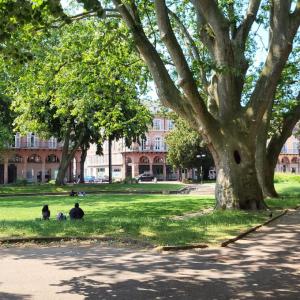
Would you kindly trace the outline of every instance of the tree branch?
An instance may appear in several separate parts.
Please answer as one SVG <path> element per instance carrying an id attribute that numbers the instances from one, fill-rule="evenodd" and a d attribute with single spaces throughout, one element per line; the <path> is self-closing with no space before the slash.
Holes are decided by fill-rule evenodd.
<path id="1" fill-rule="evenodd" d="M 136 45 L 140 54 L 141 54 L 142 58 L 147 64 L 152 75 L 157 88 L 158 95 L 163 104 L 170 107 L 180 114 L 184 116 L 185 118 L 189 115 L 194 114 L 193 110 L 190 105 L 182 96 L 180 92 L 174 84 L 162 60 L 156 50 L 147 38 L 139 21 L 135 19 L 121 0 L 113 0 L 114 4 L 124 20 L 132 34 Z"/>
<path id="2" fill-rule="evenodd" d="M 246 14 L 243 21 L 240 25 L 237 30 L 236 36 L 232 37 L 239 42 L 237 43 L 240 44 L 243 48 L 244 49 L 245 48 L 245 44 L 251 28 L 256 18 L 261 2 L 261 0 L 250 0 L 248 6 Z"/>
<path id="3" fill-rule="evenodd" d="M 199 50 L 194 40 L 187 29 L 181 21 L 179 17 L 172 11 L 169 9 L 168 8 L 168 12 L 171 17 L 176 21 L 182 33 L 186 39 L 189 46 L 191 50 L 192 55 L 194 60 L 198 62 L 201 65 L 203 62 L 200 55 Z M 207 91 L 208 87 L 208 83 L 205 72 L 200 68 L 200 73 L 201 81 L 203 85 L 205 90 Z"/>
<path id="4" fill-rule="evenodd" d="M 278 157 L 282 148 L 286 141 L 292 134 L 292 132 L 294 128 L 300 119 L 300 91 L 297 97 L 297 98 L 297 100 L 298 104 L 293 108 L 291 113 L 287 114 L 283 121 L 281 131 L 277 134 L 273 135 L 268 145 L 267 150 L 267 156 L 270 157 L 274 157 L 274 156 Z"/>
<path id="5" fill-rule="evenodd" d="M 229 39 L 228 31 L 229 27 L 229 23 L 228 21 L 221 12 L 219 8 L 218 9 L 217 1 L 207 0 L 193 0 L 196 9 L 199 10 L 200 14 L 204 17 L 206 23 L 210 25 L 217 40 Z"/>
<path id="6" fill-rule="evenodd" d="M 163 43 L 165 44 L 172 59 L 175 65 L 177 71 L 180 78 L 179 86 L 183 89 L 185 95 L 190 101 L 194 110 L 199 116 L 203 123 L 203 127 L 207 128 L 213 118 L 207 110 L 204 100 L 201 97 L 198 91 L 197 87 L 196 82 L 187 62 L 183 52 L 177 40 L 173 30 L 171 26 L 168 14 L 168 10 L 166 6 L 165 0 L 154 0 L 157 19 L 157 21 Z"/>
<path id="7" fill-rule="evenodd" d="M 246 114 L 252 122 L 252 128 L 254 133 L 257 130 L 260 122 L 270 102 L 274 97 L 278 81 L 281 75 L 281 73 L 292 50 L 293 41 L 300 23 L 300 17 L 296 25 L 294 21 L 295 19 L 294 14 L 290 14 L 291 1 L 281 0 L 273 0 L 272 4 L 270 20 L 270 40 L 269 49 L 265 63 L 250 99 Z"/>

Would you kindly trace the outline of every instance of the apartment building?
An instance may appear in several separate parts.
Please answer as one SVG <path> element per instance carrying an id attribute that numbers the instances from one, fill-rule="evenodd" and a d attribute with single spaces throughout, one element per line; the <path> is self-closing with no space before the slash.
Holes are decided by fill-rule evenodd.
<path id="1" fill-rule="evenodd" d="M 296 131 L 294 131 L 294 134 L 290 137 L 288 139 L 283 147 L 279 156 L 275 171 L 278 172 L 296 173 L 300 173 L 300 148 L 299 139 L 296 135 Z"/>
<path id="2" fill-rule="evenodd" d="M 151 173 L 159 180 L 177 180 L 179 176 L 178 172 L 166 163 L 167 148 L 165 138 L 169 131 L 172 130 L 174 125 L 172 120 L 160 115 L 156 115 L 153 120 L 153 124 L 146 135 L 146 138 L 139 143 L 133 143 L 130 147 L 126 147 L 123 140 L 115 141 L 112 142 L 112 175 L 114 180 L 120 180 L 129 177 L 135 177 L 140 174 L 147 172 Z M 85 175 L 100 178 L 104 176 L 108 176 L 108 142 L 105 142 L 103 146 L 103 156 L 96 155 L 96 146 L 92 145 L 88 152 L 85 167 Z"/>
<path id="3" fill-rule="evenodd" d="M 3 150 L 0 154 L 0 184 L 4 184 L 17 182 L 17 180 L 25 180 L 28 182 L 47 182 L 52 179 L 56 178 L 57 173 L 62 154 L 62 144 L 57 142 L 57 139 L 52 137 L 48 140 L 41 139 L 33 133 L 30 133 L 26 136 L 22 136 L 17 132 L 14 137 L 14 143 L 7 149 Z M 75 156 L 74 162 L 70 164 L 68 172 L 66 175 L 66 180 L 71 181 L 76 174 L 77 169 L 79 173 L 80 156 L 80 152 L 78 151 Z"/>

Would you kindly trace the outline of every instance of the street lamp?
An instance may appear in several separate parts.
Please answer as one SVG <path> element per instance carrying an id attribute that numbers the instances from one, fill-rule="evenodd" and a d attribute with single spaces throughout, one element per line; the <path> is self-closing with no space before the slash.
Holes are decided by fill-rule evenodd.
<path id="1" fill-rule="evenodd" d="M 203 184 L 203 174 L 202 163 L 202 159 L 203 159 L 207 156 L 204 154 L 198 154 L 196 157 L 200 159 L 200 176 L 201 184 Z"/>

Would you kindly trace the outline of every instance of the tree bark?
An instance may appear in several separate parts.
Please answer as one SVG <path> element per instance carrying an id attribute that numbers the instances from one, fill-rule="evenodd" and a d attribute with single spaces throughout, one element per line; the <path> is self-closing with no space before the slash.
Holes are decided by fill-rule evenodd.
<path id="1" fill-rule="evenodd" d="M 241 136 L 238 138 L 231 137 L 231 139 L 227 133 L 226 139 L 223 143 L 223 147 L 215 149 L 212 152 L 216 166 L 217 174 L 215 195 L 217 200 L 216 208 L 221 209 L 243 209 L 247 210 L 264 209 L 266 206 L 263 199 L 263 195 L 257 177 L 255 162 L 255 147 L 253 147 L 253 142 L 247 140 L 247 135 Z"/>
<path id="2" fill-rule="evenodd" d="M 55 183 L 57 185 L 65 185 L 65 176 L 70 163 L 74 156 L 73 157 L 69 154 L 65 154 L 67 155 L 62 155 L 62 159 L 60 164 L 59 167 Z"/>
<path id="3" fill-rule="evenodd" d="M 112 141 L 110 137 L 108 139 L 108 159 L 109 175 L 109 182 L 111 185 L 112 181 Z"/>
<path id="4" fill-rule="evenodd" d="M 267 146 L 267 131 L 271 111 L 269 111 L 269 116 L 266 118 L 265 123 L 267 126 L 262 126 L 261 130 L 259 137 L 261 140 L 257 145 L 257 151 L 256 156 L 258 177 L 263 193 L 265 197 L 278 197 L 274 184 L 275 169 L 280 152 L 286 141 L 292 134 L 293 129 L 296 125 L 300 118 L 300 104 L 297 104 L 290 113 L 286 113 L 281 125 L 281 129 L 274 133 Z M 297 101 L 300 102 L 300 92 L 297 97 Z"/>
<path id="5" fill-rule="evenodd" d="M 81 149 L 82 153 L 81 151 L 80 169 L 80 183 L 84 183 L 85 182 L 84 179 L 84 166 L 87 155 L 87 153 L 88 147 L 84 146 L 82 146 Z"/>
<path id="6" fill-rule="evenodd" d="M 70 140 L 71 131 L 71 127 L 69 127 L 64 140 L 64 143 L 62 151 L 62 156 L 58 171 L 58 172 L 55 183 L 57 185 L 64 185 L 65 183 L 64 179 L 69 165 L 72 160 L 73 159 L 78 148 L 82 141 L 83 136 L 83 132 L 79 134 L 78 140 L 75 144 L 71 150 L 69 150 Z"/>

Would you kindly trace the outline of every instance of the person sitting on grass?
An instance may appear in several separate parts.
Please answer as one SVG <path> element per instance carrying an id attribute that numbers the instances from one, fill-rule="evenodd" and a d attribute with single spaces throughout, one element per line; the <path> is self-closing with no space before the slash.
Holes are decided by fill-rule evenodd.
<path id="1" fill-rule="evenodd" d="M 49 220 L 50 216 L 50 211 L 48 206 L 47 204 L 43 206 L 42 211 L 42 216 L 43 220 Z"/>
<path id="2" fill-rule="evenodd" d="M 77 196 L 79 194 L 72 189 L 69 195 L 73 197 L 73 196 Z"/>
<path id="3" fill-rule="evenodd" d="M 70 217 L 71 220 L 82 219 L 84 215 L 84 214 L 83 210 L 79 207 L 79 203 L 75 203 L 75 204 L 74 208 L 71 209 L 69 213 Z"/>

